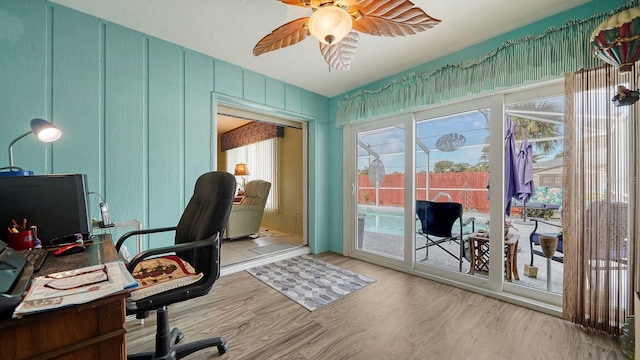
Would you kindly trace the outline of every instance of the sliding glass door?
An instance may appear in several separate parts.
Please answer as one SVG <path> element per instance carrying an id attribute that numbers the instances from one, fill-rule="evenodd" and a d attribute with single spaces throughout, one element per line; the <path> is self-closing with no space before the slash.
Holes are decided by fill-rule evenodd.
<path id="1" fill-rule="evenodd" d="M 423 119 L 419 117 L 416 121 L 416 137 L 415 174 L 416 178 L 415 197 L 417 202 L 425 201 L 429 204 L 438 203 L 451 203 L 457 205 L 448 212 L 446 207 L 438 211 L 443 215 L 436 220 L 442 222 L 449 221 L 444 234 L 440 230 L 440 226 L 430 218 L 420 219 L 416 239 L 415 258 L 418 263 L 464 273 L 470 273 L 470 250 L 468 242 L 468 235 L 476 231 L 487 230 L 489 222 L 489 170 L 490 108 L 482 107 L 477 109 Z M 478 273 L 486 272 L 487 268 L 478 269 Z"/>
<path id="2" fill-rule="evenodd" d="M 501 294 L 508 293 L 557 305 L 561 305 L 562 263 L 555 260 L 547 273 L 546 259 L 534 253 L 532 265 L 530 240 L 534 221 L 547 221 L 556 225 L 560 223 L 562 160 L 563 107 L 562 85 L 558 83 L 529 90 L 489 96 L 436 107 L 392 118 L 345 127 L 345 161 L 349 181 L 345 186 L 345 212 L 345 254 L 408 272 Z M 523 203 L 524 198 L 510 192 L 510 174 L 517 169 L 509 167 L 523 144 L 532 144 L 534 189 L 540 197 Z M 548 211 L 540 211 L 532 201 L 541 198 Z M 549 276 L 553 277 L 550 287 L 546 281 Z M 538 230 L 550 230 L 544 224 Z"/>
<path id="3" fill-rule="evenodd" d="M 357 221 L 357 235 L 354 249 L 372 254 L 399 260 L 404 260 L 405 244 L 404 238 L 405 196 L 405 186 L 404 182 L 405 168 L 405 128 L 403 123 L 393 123 L 380 127 L 358 130 L 355 134 L 355 146 L 356 150 L 355 167 L 354 196 Z"/>

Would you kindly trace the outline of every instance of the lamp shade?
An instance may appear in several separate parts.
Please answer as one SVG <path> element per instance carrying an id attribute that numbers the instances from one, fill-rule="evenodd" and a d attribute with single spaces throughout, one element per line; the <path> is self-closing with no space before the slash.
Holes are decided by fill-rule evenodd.
<path id="1" fill-rule="evenodd" d="M 593 54 L 611 65 L 618 66 L 620 72 L 627 72 L 631 70 L 634 64 L 640 57 L 640 8 L 631 8 L 618 13 L 602 23 L 593 31 L 590 42 Z"/>
<path id="2" fill-rule="evenodd" d="M 340 41 L 352 30 L 352 19 L 345 9 L 334 6 L 323 6 L 313 13 L 308 22 L 309 31 L 321 42 L 325 44 L 332 44 Z"/>
<path id="3" fill-rule="evenodd" d="M 59 129 L 49 122 L 45 120 L 37 118 L 31 120 L 30 126 L 33 133 L 37 136 L 40 141 L 45 142 L 52 142 L 57 140 L 61 137 L 62 133 L 60 129 Z"/>
<path id="4" fill-rule="evenodd" d="M 12 147 L 16 142 L 32 133 L 36 135 L 40 141 L 45 142 L 52 142 L 57 140 L 61 137 L 62 131 L 56 127 L 51 123 L 45 120 L 37 118 L 33 118 L 30 123 L 31 131 L 25 133 L 19 136 L 12 141 L 9 146 L 9 168 L 11 169 L 15 168 L 13 165 L 13 152 Z"/>
<path id="5" fill-rule="evenodd" d="M 248 169 L 246 164 L 245 164 L 239 163 L 241 164 L 236 164 L 234 172 L 234 175 L 239 176 L 244 176 L 249 175 Z"/>

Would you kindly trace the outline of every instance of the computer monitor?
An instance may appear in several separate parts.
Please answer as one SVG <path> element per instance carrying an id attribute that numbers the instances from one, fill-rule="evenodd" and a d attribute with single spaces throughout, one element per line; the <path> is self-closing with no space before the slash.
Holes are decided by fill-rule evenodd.
<path id="1" fill-rule="evenodd" d="M 16 176 L 0 177 L 0 224 L 4 230 L 0 230 L 0 239 L 6 242 L 8 229 L 14 220 L 22 227 L 23 218 L 27 220 L 27 228 L 33 225 L 37 226 L 37 235 L 43 246 L 59 242 L 64 238 L 66 243 L 75 241 L 73 234 L 82 234 L 84 239 L 89 239 L 91 230 L 91 224 L 86 184 L 86 176 L 82 174 L 61 174 L 59 175 Z"/>

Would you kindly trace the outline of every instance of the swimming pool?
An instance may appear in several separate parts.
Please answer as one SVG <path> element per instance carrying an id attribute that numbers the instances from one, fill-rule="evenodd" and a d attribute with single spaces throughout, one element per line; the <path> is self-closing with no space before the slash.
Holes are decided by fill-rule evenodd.
<path id="1" fill-rule="evenodd" d="M 403 236 L 404 234 L 404 227 L 403 223 L 405 210 L 402 208 L 385 206 L 363 205 L 358 205 L 358 213 L 359 217 L 364 216 L 364 231 Z M 483 214 L 474 212 L 463 215 L 464 219 L 470 216 L 476 217 L 475 225 L 472 229 L 472 223 L 463 228 L 463 233 L 471 232 L 474 230 L 487 229 L 486 223 L 487 223 L 488 214 Z M 416 231 L 420 228 L 419 222 L 416 220 Z"/>

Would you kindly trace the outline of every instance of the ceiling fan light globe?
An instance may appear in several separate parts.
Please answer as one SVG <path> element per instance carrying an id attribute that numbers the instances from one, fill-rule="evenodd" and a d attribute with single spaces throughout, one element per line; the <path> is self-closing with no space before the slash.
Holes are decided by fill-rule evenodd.
<path id="1" fill-rule="evenodd" d="M 351 31 L 352 25 L 352 19 L 345 9 L 334 6 L 324 6 L 315 11 L 310 18 L 308 23 L 308 27 L 311 34 L 324 44 L 332 44 L 340 41 Z"/>

